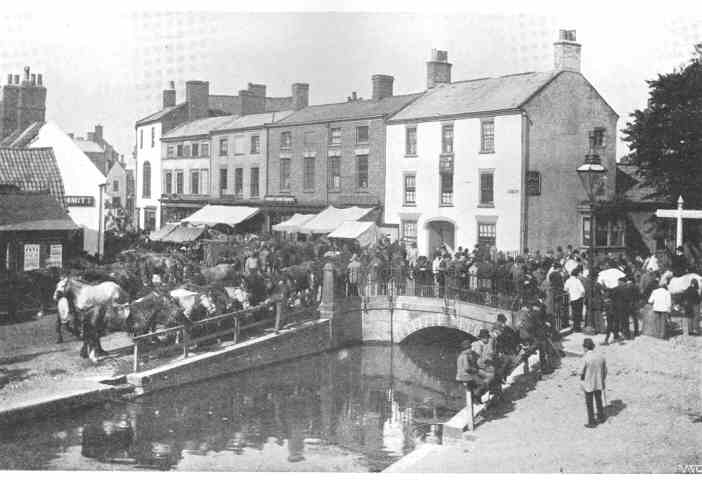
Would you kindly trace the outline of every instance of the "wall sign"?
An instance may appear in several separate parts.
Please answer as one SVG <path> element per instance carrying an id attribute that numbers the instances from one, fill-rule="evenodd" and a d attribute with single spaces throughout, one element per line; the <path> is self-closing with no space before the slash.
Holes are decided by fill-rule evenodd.
<path id="1" fill-rule="evenodd" d="M 296 203 L 296 198 L 292 196 L 265 196 L 264 200 L 268 202 L 277 203 L 281 203 L 292 204 Z"/>
<path id="2" fill-rule="evenodd" d="M 66 196 L 64 197 L 67 207 L 95 207 L 95 197 L 91 196 Z"/>
<path id="3" fill-rule="evenodd" d="M 62 244 L 51 244 L 49 251 L 49 257 L 47 260 L 47 267 L 55 267 L 62 268 Z"/>
<path id="4" fill-rule="evenodd" d="M 527 195 L 533 196 L 537 196 L 541 194 L 541 181 L 540 172 L 536 171 L 528 171 L 526 177 L 526 189 Z"/>
<path id="5" fill-rule="evenodd" d="M 39 269 L 40 267 L 40 244 L 24 244 L 24 263 L 23 270 L 25 271 Z"/>

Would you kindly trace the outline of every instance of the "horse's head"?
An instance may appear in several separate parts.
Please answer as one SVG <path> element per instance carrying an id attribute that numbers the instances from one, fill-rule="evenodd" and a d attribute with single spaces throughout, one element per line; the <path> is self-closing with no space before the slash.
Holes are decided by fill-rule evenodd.
<path id="1" fill-rule="evenodd" d="M 217 309 L 216 303 L 210 294 L 200 294 L 200 304 L 206 311 L 208 315 L 213 315 L 216 313 Z"/>
<path id="2" fill-rule="evenodd" d="M 67 292 L 69 283 L 69 277 L 67 276 L 61 279 L 57 284 L 53 296 L 53 300 L 56 301 L 62 296 L 65 296 Z"/>

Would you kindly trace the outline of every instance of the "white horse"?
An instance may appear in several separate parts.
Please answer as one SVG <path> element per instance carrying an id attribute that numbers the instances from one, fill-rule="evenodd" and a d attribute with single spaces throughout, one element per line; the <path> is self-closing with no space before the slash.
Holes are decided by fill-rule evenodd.
<path id="1" fill-rule="evenodd" d="M 667 275 L 667 271 L 662 278 L 668 278 L 668 289 L 671 295 L 676 295 L 684 293 L 690 286 L 693 279 L 697 280 L 699 294 L 702 295 L 702 276 L 696 273 L 688 273 L 679 277 L 673 277 L 672 274 Z"/>
<path id="2" fill-rule="evenodd" d="M 227 294 L 230 298 L 237 301 L 241 304 L 244 309 L 250 308 L 250 296 L 249 292 L 244 289 L 240 287 L 224 287 Z"/>

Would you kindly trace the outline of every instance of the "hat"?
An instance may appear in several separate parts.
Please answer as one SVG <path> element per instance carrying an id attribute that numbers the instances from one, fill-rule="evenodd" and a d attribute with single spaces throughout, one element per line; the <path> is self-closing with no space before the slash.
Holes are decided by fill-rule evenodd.
<path id="1" fill-rule="evenodd" d="M 584 347 L 589 350 L 594 350 L 595 346 L 595 345 L 592 339 L 590 338 L 585 338 L 583 341 L 583 347 Z"/>
<path id="2" fill-rule="evenodd" d="M 497 322 L 502 323 L 506 323 L 507 321 L 507 319 L 505 315 L 501 313 L 497 315 Z"/>
<path id="3" fill-rule="evenodd" d="M 489 330 L 482 328 L 484 329 L 480 329 L 478 337 L 480 338 L 484 338 L 485 337 L 489 338 L 490 336 Z"/>
<path id="4" fill-rule="evenodd" d="M 463 349 L 467 349 L 471 348 L 473 341 L 474 340 L 467 339 L 463 341 L 462 341 L 460 346 L 462 350 Z"/>

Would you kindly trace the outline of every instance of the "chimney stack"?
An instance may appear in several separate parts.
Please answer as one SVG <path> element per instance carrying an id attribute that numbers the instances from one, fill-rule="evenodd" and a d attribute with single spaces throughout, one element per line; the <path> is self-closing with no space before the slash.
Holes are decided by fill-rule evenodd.
<path id="1" fill-rule="evenodd" d="M 43 76 L 42 74 L 38 74 L 37 77 L 37 82 L 38 86 L 42 86 L 43 84 Z"/>
<path id="2" fill-rule="evenodd" d="M 30 68 L 29 66 L 25 66 L 24 69 L 25 74 L 24 81 L 23 83 L 28 84 L 29 84 L 30 80 Z"/>
<path id="3" fill-rule="evenodd" d="M 174 82 L 170 81 L 168 89 L 163 90 L 163 108 L 172 107 L 176 105 L 176 92 Z"/>
<path id="4" fill-rule="evenodd" d="M 427 66 L 427 89 L 433 88 L 437 85 L 451 83 L 451 72 L 452 64 L 447 61 L 447 51 L 443 50 L 432 49 L 430 61 L 426 62 Z"/>
<path id="5" fill-rule="evenodd" d="M 14 76 L 14 83 L 18 85 L 20 84 L 20 75 L 16 74 Z"/>
<path id="6" fill-rule="evenodd" d="M 186 98 L 188 117 L 189 121 L 207 117 L 209 110 L 209 82 L 192 80 L 186 82 Z"/>
<path id="7" fill-rule="evenodd" d="M 258 96 L 250 90 L 240 90 L 239 95 L 241 106 L 240 115 L 246 115 L 260 113 L 265 113 L 265 97 Z"/>
<path id="8" fill-rule="evenodd" d="M 8 79 L 7 84 L 10 85 L 12 84 L 12 76 L 13 78 L 12 74 L 8 74 Z"/>
<path id="9" fill-rule="evenodd" d="M 259 97 L 266 97 L 266 85 L 262 84 L 258 84 L 248 83 L 248 91 L 252 93 L 254 96 Z"/>
<path id="10" fill-rule="evenodd" d="M 394 77 L 390 75 L 374 74 L 372 77 L 372 99 L 376 101 L 386 97 L 393 97 L 393 89 Z"/>
<path id="11" fill-rule="evenodd" d="M 36 84 L 36 74 L 31 74 L 31 83 L 34 87 Z"/>
<path id="12" fill-rule="evenodd" d="M 97 143 L 101 144 L 103 140 L 103 126 L 99 124 L 94 126 L 94 141 Z"/>
<path id="13" fill-rule="evenodd" d="M 581 72 L 581 44 L 577 43 L 576 38 L 576 30 L 559 30 L 559 40 L 554 43 L 554 69 L 560 71 L 566 71 Z"/>
<path id="14" fill-rule="evenodd" d="M 292 83 L 292 106 L 293 110 L 299 110 L 304 108 L 309 105 L 309 84 L 305 83 Z"/>

